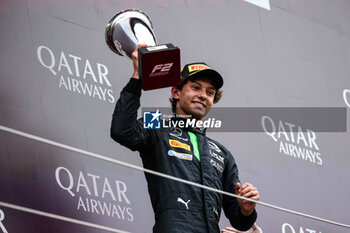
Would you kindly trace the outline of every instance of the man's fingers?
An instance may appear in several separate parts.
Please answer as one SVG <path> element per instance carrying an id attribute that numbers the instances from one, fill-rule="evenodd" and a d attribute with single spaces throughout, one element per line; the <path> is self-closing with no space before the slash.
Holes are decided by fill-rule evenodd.
<path id="1" fill-rule="evenodd" d="M 252 184 L 248 183 L 244 183 L 242 186 L 242 188 L 245 188 L 249 186 L 254 186 Z"/>
<path id="2" fill-rule="evenodd" d="M 245 183 L 241 186 L 241 190 L 245 189 L 249 187 L 255 187 L 251 184 L 249 183 Z"/>
<path id="3" fill-rule="evenodd" d="M 239 183 L 240 182 L 236 183 L 236 189 L 237 189 L 241 188 L 241 184 Z"/>
<path id="4" fill-rule="evenodd" d="M 236 188 L 235 186 L 236 190 L 235 189 L 237 195 L 238 194 L 239 194 L 240 191 L 238 190 L 241 188 L 241 184 L 240 183 L 236 183 Z"/>
<path id="5" fill-rule="evenodd" d="M 145 44 L 138 44 L 136 48 L 139 49 L 137 48 L 147 47 L 149 45 Z"/>
<path id="6" fill-rule="evenodd" d="M 240 196 L 245 196 L 246 198 L 247 194 L 252 193 L 260 193 L 256 190 L 258 189 L 248 188 L 250 189 L 246 189 L 239 193 Z"/>
<path id="7" fill-rule="evenodd" d="M 257 191 L 257 188 L 251 185 L 249 186 L 244 186 L 246 187 L 242 186 L 240 189 L 240 195 L 243 195 L 249 192 L 253 191 Z"/>
<path id="8" fill-rule="evenodd" d="M 144 44 L 141 44 L 137 45 L 137 46 L 134 50 L 132 54 L 132 57 L 137 58 L 138 56 L 138 50 L 139 48 L 148 47 L 148 45 Z"/>
<path id="9" fill-rule="evenodd" d="M 231 227 L 226 227 L 220 231 L 223 233 L 238 233 L 241 232 Z"/>
<path id="10" fill-rule="evenodd" d="M 259 199 L 260 198 L 258 189 L 251 184 L 250 183 L 246 183 L 242 185 L 239 183 L 237 183 L 236 186 L 236 194 L 243 197 L 248 198 L 253 200 L 258 201 Z M 242 200 L 238 200 L 243 203 L 241 204 L 245 204 L 251 201 L 240 199 Z"/>
<path id="11" fill-rule="evenodd" d="M 241 196 L 248 198 L 250 198 L 254 200 L 258 200 L 259 198 L 259 192 L 257 191 L 251 191 L 247 193 L 246 193 L 243 195 Z"/>
<path id="12" fill-rule="evenodd" d="M 148 46 L 147 44 L 140 44 L 135 48 L 137 49 L 145 47 L 149 47 Z"/>
<path id="13" fill-rule="evenodd" d="M 240 186 L 239 191 L 240 192 L 241 192 L 246 189 L 250 187 L 254 187 L 252 184 L 248 183 L 244 183 L 244 184 Z"/>

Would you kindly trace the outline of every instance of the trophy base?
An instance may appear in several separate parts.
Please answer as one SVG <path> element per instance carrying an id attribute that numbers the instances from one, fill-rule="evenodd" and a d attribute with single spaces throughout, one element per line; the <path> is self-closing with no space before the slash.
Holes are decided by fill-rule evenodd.
<path id="1" fill-rule="evenodd" d="M 152 47 L 141 48 L 138 50 L 139 68 L 139 72 L 142 82 L 142 86 L 143 90 L 149 90 L 179 85 L 181 80 L 180 71 L 180 48 L 175 47 L 171 44 L 163 44 L 165 45 L 152 46 Z"/>

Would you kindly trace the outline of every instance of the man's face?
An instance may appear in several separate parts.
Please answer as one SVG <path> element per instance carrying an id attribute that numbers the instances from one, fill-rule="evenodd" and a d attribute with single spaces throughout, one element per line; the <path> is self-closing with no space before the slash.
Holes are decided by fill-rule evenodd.
<path id="1" fill-rule="evenodd" d="M 205 80 L 197 79 L 192 81 L 190 80 L 186 82 L 181 90 L 176 89 L 176 88 L 172 90 L 172 94 L 174 98 L 178 100 L 176 104 L 176 114 L 181 115 L 191 115 L 194 119 L 200 120 L 204 118 L 204 117 L 209 111 L 213 104 L 214 98 L 216 91 L 215 87 L 209 82 Z"/>

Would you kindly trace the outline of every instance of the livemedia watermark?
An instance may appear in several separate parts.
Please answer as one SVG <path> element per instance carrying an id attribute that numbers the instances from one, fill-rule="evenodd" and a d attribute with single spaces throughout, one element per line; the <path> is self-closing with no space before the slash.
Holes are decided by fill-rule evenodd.
<path id="1" fill-rule="evenodd" d="M 191 117 L 191 115 L 177 115 L 172 113 L 171 108 L 146 107 L 141 109 L 143 118 L 143 124 L 144 128 L 152 129 L 171 128 L 175 127 L 182 128 L 205 128 L 209 132 L 263 132 L 271 134 L 281 132 L 333 132 L 347 132 L 347 108 L 343 107 L 338 107 L 322 108 L 318 107 L 312 108 L 289 108 L 285 107 L 281 108 L 212 108 L 205 118 L 199 121 Z"/>

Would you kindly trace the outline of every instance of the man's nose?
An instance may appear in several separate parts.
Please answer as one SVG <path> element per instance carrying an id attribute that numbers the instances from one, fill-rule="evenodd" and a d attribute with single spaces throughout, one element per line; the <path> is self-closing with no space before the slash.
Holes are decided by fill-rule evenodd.
<path id="1" fill-rule="evenodd" d="M 202 99 L 206 99 L 207 98 L 207 94 L 205 89 L 201 89 L 199 92 L 198 96 Z"/>

